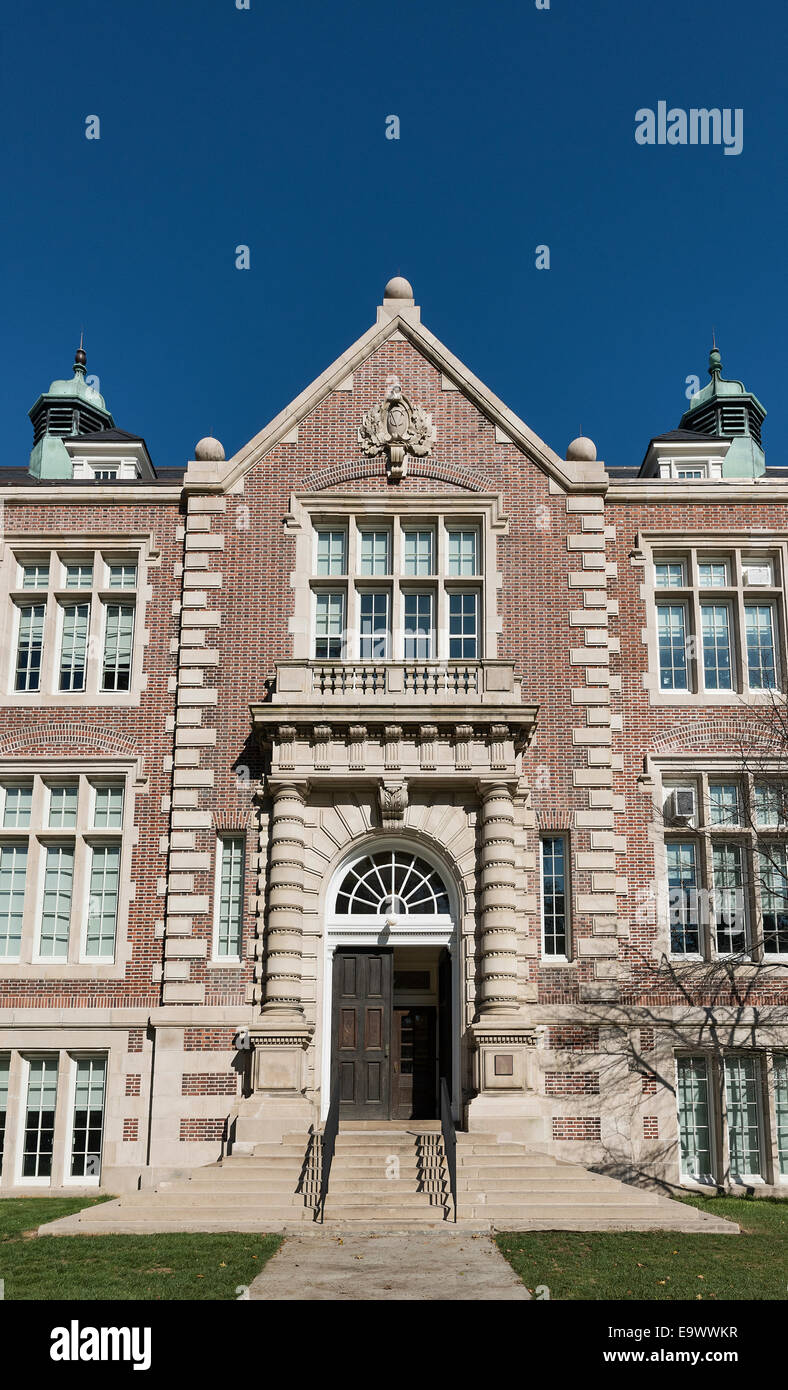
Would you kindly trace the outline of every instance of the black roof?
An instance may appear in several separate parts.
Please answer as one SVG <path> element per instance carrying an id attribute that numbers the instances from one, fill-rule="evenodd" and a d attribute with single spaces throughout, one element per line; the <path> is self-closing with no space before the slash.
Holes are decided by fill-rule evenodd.
<path id="1" fill-rule="evenodd" d="M 699 432 L 680 429 L 675 429 L 652 438 L 650 444 L 657 442 L 699 442 L 705 439 L 707 440 L 712 438 L 721 439 L 725 442 L 731 440 L 732 436 L 710 436 L 702 434 Z"/>
<path id="2" fill-rule="evenodd" d="M 39 478 L 32 476 L 26 468 L 0 466 L 0 487 L 4 488 L 17 486 L 68 487 L 83 487 L 88 488 L 100 486 L 101 482 L 94 479 L 52 478 Z M 112 487 L 131 488 L 143 486 L 173 486 L 182 483 L 186 470 L 182 467 L 165 467 L 158 470 L 158 474 L 150 477 L 127 479 L 112 479 Z"/>
<path id="3" fill-rule="evenodd" d="M 95 431 L 91 433 L 82 433 L 65 437 L 65 441 L 74 443 L 105 442 L 139 442 L 146 446 L 144 438 L 117 428 Z"/>

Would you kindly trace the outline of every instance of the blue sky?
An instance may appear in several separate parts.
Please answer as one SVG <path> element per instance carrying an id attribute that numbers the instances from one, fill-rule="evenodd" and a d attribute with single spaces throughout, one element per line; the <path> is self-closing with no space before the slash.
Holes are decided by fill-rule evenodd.
<path id="1" fill-rule="evenodd" d="M 42 0 L 6 11 L 3 46 L 4 214 L 1 234 L 6 361 L 0 381 L 6 464 L 25 465 L 33 439 L 26 411 L 53 377 L 68 375 L 83 323 L 88 360 L 119 426 L 145 436 L 156 465 L 183 465 L 199 437 L 212 430 L 233 453 L 370 325 L 387 278 L 399 272 L 411 279 L 426 325 L 560 454 L 582 425 L 610 465 L 639 464 L 650 436 L 679 424 L 688 374 L 704 374 L 713 324 L 727 375 L 742 378 L 767 406 L 767 462 L 788 465 L 788 408 L 783 387 L 786 344 L 786 6 L 778 0 L 690 4 L 683 0 L 555 0 L 543 11 L 531 0 L 401 0 L 395 5 L 251 2 L 245 11 L 232 0 L 83 0 L 77 7 Z M 664 99 L 673 107 L 743 108 L 743 153 L 727 157 L 720 146 L 642 147 L 635 143 L 635 111 Z M 535 269 L 535 247 L 550 246 L 550 271 Z M 84 138 L 88 115 L 100 116 L 101 140 Z M 234 268 L 238 244 L 250 246 L 250 270 Z M 400 118 L 400 140 L 386 140 L 386 117 Z"/>

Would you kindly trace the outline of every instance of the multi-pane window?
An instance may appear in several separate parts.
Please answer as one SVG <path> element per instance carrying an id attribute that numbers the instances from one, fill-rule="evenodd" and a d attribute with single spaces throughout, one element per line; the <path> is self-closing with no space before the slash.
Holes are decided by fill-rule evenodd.
<path id="1" fill-rule="evenodd" d="M 46 611 L 46 605 L 42 603 L 20 604 L 18 611 L 18 631 L 15 676 L 15 690 L 20 691 L 36 691 L 40 690 L 44 627 Z"/>
<path id="2" fill-rule="evenodd" d="M 687 683 L 686 609 L 684 604 L 670 604 L 658 603 L 657 608 L 657 623 L 660 685 L 661 689 L 687 690 Z"/>
<path id="3" fill-rule="evenodd" d="M 385 660 L 388 655 L 389 633 L 389 594 L 385 590 L 360 593 L 360 641 L 359 656 L 365 660 Z"/>
<path id="4" fill-rule="evenodd" d="M 10 1072 L 10 1053 L 0 1053 L 0 1173 L 2 1173 L 8 1108 L 8 1099 Z"/>
<path id="5" fill-rule="evenodd" d="M 673 841 L 666 846 L 668 878 L 671 954 L 676 955 L 698 955 L 700 948 L 700 932 L 696 844 L 692 841 Z"/>
<path id="6" fill-rule="evenodd" d="M 543 957 L 548 957 L 569 958 L 569 931 L 567 847 L 566 837 L 558 835 L 542 837 L 541 847 Z"/>
<path id="7" fill-rule="evenodd" d="M 46 850 L 42 906 L 39 933 L 38 954 L 43 959 L 66 960 L 68 955 L 74 871 L 74 845 L 70 844 L 49 845 Z"/>
<path id="8" fill-rule="evenodd" d="M 124 783 L 117 778 L 93 778 L 77 774 L 56 779 L 46 772 L 27 779 L 0 785 L 0 960 L 51 963 L 114 963 L 121 898 L 122 837 L 124 825 Z"/>
<path id="9" fill-rule="evenodd" d="M 677 1064 L 677 1090 L 680 1142 L 680 1167 L 682 1177 L 701 1183 L 713 1183 L 715 1169 L 709 1087 L 708 1063 L 706 1058 L 701 1056 L 679 1057 Z"/>
<path id="10" fill-rule="evenodd" d="M 18 959 L 22 937 L 28 857 L 27 844 L 0 844 L 0 958 Z"/>
<path id="11" fill-rule="evenodd" d="M 432 529 L 405 530 L 403 537 L 403 572 L 406 577 L 424 577 L 431 576 L 434 572 L 434 533 Z"/>
<path id="12" fill-rule="evenodd" d="M 434 601 L 432 593 L 411 591 L 404 594 L 404 655 L 406 660 L 429 660 L 433 655 L 433 630 L 434 626 L 433 611 Z"/>
<path id="13" fill-rule="evenodd" d="M 93 581 L 93 565 L 92 561 L 69 563 L 65 566 L 65 588 L 70 589 L 91 589 Z"/>
<path id="14" fill-rule="evenodd" d="M 730 614 L 727 604 L 701 604 L 701 626 L 702 634 L 704 683 L 706 689 L 732 689 Z"/>
<path id="15" fill-rule="evenodd" d="M 318 592 L 316 596 L 315 641 L 315 657 L 319 660 L 339 660 L 343 658 L 344 642 L 344 630 L 345 594 L 340 592 Z"/>
<path id="16" fill-rule="evenodd" d="M 387 521 L 367 515 L 348 517 L 346 525 L 328 517 L 323 524 L 316 520 L 312 534 L 312 570 L 309 581 L 313 598 L 312 655 L 316 661 L 412 662 L 479 661 L 485 653 L 486 583 L 482 561 L 482 523 L 454 522 L 441 513 L 420 519 L 410 514 L 404 522 L 396 513 Z M 430 679 L 423 671 L 412 676 L 417 681 Z"/>
<path id="17" fill-rule="evenodd" d="M 120 847 L 117 843 L 91 846 L 91 865 L 85 953 L 87 959 L 110 959 L 114 958 L 119 893 Z"/>
<path id="18" fill-rule="evenodd" d="M 745 614 L 747 659 L 749 682 L 752 689 L 772 689 L 777 685 L 776 651 L 774 629 L 774 610 L 771 604 L 763 605 L 745 605 Z"/>
<path id="19" fill-rule="evenodd" d="M 776 779 L 756 778 L 743 771 L 714 776 L 701 771 L 679 783 L 664 782 L 663 816 L 671 946 L 673 955 L 740 956 L 767 961 L 774 956 L 788 956 L 788 788 Z"/>
<path id="20" fill-rule="evenodd" d="M 107 1062 L 105 1057 L 84 1057 L 75 1060 L 74 1095 L 71 1136 L 70 1177 L 99 1180 L 101 1164 Z"/>
<path id="21" fill-rule="evenodd" d="M 774 1060 L 775 1134 L 778 1154 L 779 1171 L 781 1175 L 788 1177 L 788 1053 L 774 1053 Z"/>
<path id="22" fill-rule="evenodd" d="M 751 555 L 743 546 L 722 557 L 696 545 L 682 557 L 654 555 L 653 568 L 656 657 L 660 690 L 693 693 L 729 691 L 746 694 L 778 688 L 780 681 L 785 619 L 782 566 L 780 553 Z"/>
<path id="23" fill-rule="evenodd" d="M 449 659 L 477 659 L 479 654 L 478 609 L 478 594 L 474 591 L 462 591 L 449 593 Z"/>
<path id="24" fill-rule="evenodd" d="M 757 1058 L 733 1055 L 725 1058 L 724 1069 L 730 1170 L 733 1181 L 745 1181 L 749 1178 L 762 1176 L 761 1131 L 760 1112 L 761 1108 L 759 1067 Z"/>
<path id="25" fill-rule="evenodd" d="M 103 661 L 102 690 L 126 691 L 130 689 L 134 619 L 134 606 L 130 604 L 113 604 L 106 604 L 106 623 Z"/>
<path id="26" fill-rule="evenodd" d="M 391 546 L 390 532 L 386 529 L 379 530 L 363 530 L 360 534 L 360 561 L 359 572 L 364 576 L 384 576 L 390 574 L 391 570 L 390 554 Z"/>
<path id="27" fill-rule="evenodd" d="M 784 843 L 769 842 L 757 853 L 760 873 L 760 889 L 763 929 L 763 948 L 766 955 L 788 955 L 788 868 L 786 864 L 786 847 Z"/>
<path id="28" fill-rule="evenodd" d="M 741 844 L 734 842 L 712 843 L 712 848 L 717 950 L 719 954 L 738 954 L 747 950 L 747 896 L 745 878 L 745 851 Z"/>
<path id="29" fill-rule="evenodd" d="M 22 1178 L 51 1178 L 58 1077 L 58 1056 L 31 1059 L 28 1064 L 28 1082 L 22 1160 Z"/>
<path id="30" fill-rule="evenodd" d="M 108 568 L 109 580 L 109 589 L 129 589 L 136 588 L 137 580 L 137 564 L 130 561 L 110 564 Z"/>
<path id="31" fill-rule="evenodd" d="M 226 837 L 218 839 L 218 870 L 216 924 L 216 958 L 227 958 L 240 959 L 242 952 L 244 861 L 244 841 L 242 837 Z"/>
<path id="32" fill-rule="evenodd" d="M 51 551 L 47 557 L 15 557 L 16 581 L 11 597 L 15 607 L 16 636 L 12 670 L 7 678 L 12 689 L 18 692 L 89 696 L 103 692 L 123 693 L 131 691 L 134 654 L 135 596 L 140 567 L 136 558 L 95 551 L 87 556 Z M 123 600 L 112 594 L 112 590 L 123 590 Z M 41 592 L 32 602 L 31 589 Z"/>
<path id="33" fill-rule="evenodd" d="M 62 630 L 60 664 L 59 689 L 79 691 L 85 689 L 88 639 L 90 617 L 90 603 L 85 603 L 62 605 Z"/>
<path id="34" fill-rule="evenodd" d="M 347 533 L 345 529 L 322 529 L 317 532 L 317 546 L 316 573 L 320 576 L 335 576 L 344 575 L 347 571 Z"/>

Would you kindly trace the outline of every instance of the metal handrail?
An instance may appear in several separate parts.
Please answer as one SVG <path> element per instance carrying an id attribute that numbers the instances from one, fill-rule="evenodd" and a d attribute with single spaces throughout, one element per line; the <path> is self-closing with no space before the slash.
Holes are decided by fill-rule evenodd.
<path id="1" fill-rule="evenodd" d="M 454 1211 L 454 1221 L 457 1222 L 457 1188 L 456 1155 L 457 1141 L 446 1078 L 440 1077 L 440 1098 L 441 1126 Z"/>
<path id="2" fill-rule="evenodd" d="M 321 1149 L 321 1177 L 319 1197 L 315 1212 L 314 1220 L 323 1222 L 325 1201 L 328 1190 L 330 1173 L 339 1125 L 340 1093 L 338 1078 L 332 1091 L 328 1113 L 322 1136 Z"/>

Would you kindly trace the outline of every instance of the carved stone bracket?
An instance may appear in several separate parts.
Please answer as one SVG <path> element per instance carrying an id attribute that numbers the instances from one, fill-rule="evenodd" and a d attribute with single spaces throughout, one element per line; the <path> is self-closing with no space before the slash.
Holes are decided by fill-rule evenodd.
<path id="1" fill-rule="evenodd" d="M 378 797 L 382 829 L 387 832 L 403 830 L 405 814 L 408 804 L 408 791 L 406 782 L 381 782 L 378 791 Z"/>
<path id="2" fill-rule="evenodd" d="M 407 456 L 422 457 L 430 453 L 436 437 L 436 428 L 429 413 L 421 407 L 415 406 L 404 396 L 398 376 L 390 375 L 386 380 L 386 392 L 384 401 L 366 413 L 358 430 L 358 440 L 363 453 L 370 457 L 386 453 L 386 469 L 389 482 L 397 483 L 407 474 Z"/>

